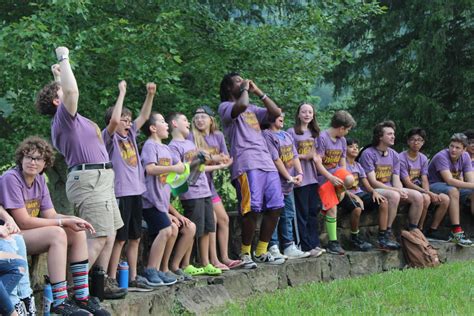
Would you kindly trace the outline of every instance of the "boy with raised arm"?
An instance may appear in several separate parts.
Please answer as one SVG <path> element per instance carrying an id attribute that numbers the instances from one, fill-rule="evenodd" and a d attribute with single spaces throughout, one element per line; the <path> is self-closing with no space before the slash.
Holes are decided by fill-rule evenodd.
<path id="1" fill-rule="evenodd" d="M 68 168 L 68 175 L 66 185 L 66 194 L 79 216 L 89 222 L 95 229 L 95 234 L 87 234 L 88 256 L 90 266 L 96 265 L 104 269 L 108 265 L 116 234 L 116 230 L 123 226 L 123 223 L 114 193 L 114 172 L 99 128 L 97 124 L 79 114 L 78 109 L 79 90 L 73 72 L 69 63 L 69 50 L 65 47 L 57 47 L 56 52 L 59 64 L 52 67 L 56 82 L 46 85 L 38 94 L 36 105 L 41 114 L 52 116 L 51 135 L 53 144 L 64 157 Z M 108 282 L 105 290 L 106 296 L 110 298 L 120 298 L 126 296 L 126 289 L 121 289 Z"/>
<path id="2" fill-rule="evenodd" d="M 108 269 L 108 274 L 112 282 L 117 286 L 116 274 L 123 246 L 128 240 L 126 252 L 129 266 L 130 290 L 150 291 L 153 289 L 147 285 L 144 278 L 137 275 L 137 263 L 139 243 L 141 238 L 142 212 L 142 195 L 145 191 L 144 172 L 140 159 L 136 139 L 138 131 L 148 119 L 150 115 L 156 88 L 155 83 L 146 83 L 147 95 L 139 116 L 132 121 L 132 112 L 128 109 L 123 107 L 123 103 L 126 92 L 126 82 L 122 80 L 119 84 L 119 95 L 115 106 L 108 108 L 105 117 L 106 128 L 101 132 L 110 158 L 114 167 L 115 175 L 115 192 L 124 226 L 118 230 Z"/>

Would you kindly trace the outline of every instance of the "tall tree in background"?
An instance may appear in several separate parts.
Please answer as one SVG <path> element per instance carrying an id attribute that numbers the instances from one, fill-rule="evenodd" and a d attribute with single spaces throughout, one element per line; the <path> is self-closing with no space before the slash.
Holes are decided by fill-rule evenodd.
<path id="1" fill-rule="evenodd" d="M 354 104 L 351 109 L 359 124 L 356 134 L 365 140 L 370 140 L 371 129 L 376 123 L 385 119 L 392 119 L 397 123 L 398 147 L 404 146 L 404 133 L 413 126 L 424 127 L 428 132 L 427 151 L 432 153 L 447 145 L 450 134 L 474 127 L 474 70 L 473 66 L 474 52 L 474 8 L 472 0 L 447 1 L 443 0 L 431 0 L 391 1 L 385 0 L 380 3 L 386 7 L 387 14 L 369 17 L 367 24 L 352 24 L 349 31 L 342 31 L 334 34 L 341 46 L 347 45 L 354 55 L 354 59 L 341 63 L 328 78 L 334 82 L 339 92 L 346 86 L 352 90 Z"/>

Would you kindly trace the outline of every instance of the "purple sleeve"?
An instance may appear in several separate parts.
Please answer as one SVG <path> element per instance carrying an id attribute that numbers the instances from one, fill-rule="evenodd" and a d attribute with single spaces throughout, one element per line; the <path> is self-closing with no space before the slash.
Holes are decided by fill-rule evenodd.
<path id="1" fill-rule="evenodd" d="M 1 196 L 1 201 L 5 209 L 9 210 L 12 209 L 17 209 L 25 207 L 25 204 L 21 182 L 15 177 L 12 174 L 8 173 L 1 178 L 0 192 Z"/>
<path id="2" fill-rule="evenodd" d="M 58 124 L 62 127 L 73 128 L 77 115 L 73 116 L 69 113 L 64 104 L 61 102 L 54 117 L 54 118 Z"/>
<path id="3" fill-rule="evenodd" d="M 220 152 L 226 154 L 224 155 L 229 155 L 228 150 L 226 145 L 225 140 L 223 133 L 219 133 L 221 132 L 217 133 L 216 134 L 218 140 L 219 146 L 219 148 Z"/>
<path id="4" fill-rule="evenodd" d="M 401 154 L 399 155 L 400 159 L 400 178 L 403 179 L 409 176 L 408 169 L 408 164 L 403 154 Z"/>
<path id="5" fill-rule="evenodd" d="M 367 178 L 367 176 L 364 169 L 359 162 L 355 162 L 359 171 L 359 178 Z"/>
<path id="6" fill-rule="evenodd" d="M 271 157 L 273 161 L 277 160 L 279 157 L 279 150 L 278 145 L 270 131 L 266 130 L 262 132 L 264 133 L 263 134 L 264 138 L 267 144 L 268 149 L 270 153 Z"/>
<path id="7" fill-rule="evenodd" d="M 235 102 L 224 102 L 219 105 L 218 112 L 224 125 L 226 126 L 231 124 L 233 119 L 232 118 L 231 114 L 232 112 L 233 106 Z"/>
<path id="8" fill-rule="evenodd" d="M 110 154 L 110 149 L 112 145 L 113 147 L 113 138 L 114 134 L 110 135 L 109 134 L 107 128 L 104 128 L 102 132 L 102 137 L 104 141 L 106 147 Z"/>
<path id="9" fill-rule="evenodd" d="M 184 162 L 184 151 L 176 143 L 172 142 L 169 145 L 169 147 L 173 155 L 180 160 L 178 161 Z"/>
<path id="10" fill-rule="evenodd" d="M 288 136 L 291 141 L 292 145 L 292 147 L 294 158 L 298 158 L 299 155 L 298 154 L 295 143 L 293 136 L 289 133 L 285 134 Z"/>
<path id="11" fill-rule="evenodd" d="M 435 163 L 435 168 L 437 172 L 446 171 L 444 170 L 450 171 L 450 164 L 446 155 L 442 154 L 439 154 L 438 153 L 437 158 L 434 163 Z"/>
<path id="12" fill-rule="evenodd" d="M 176 165 L 178 163 L 182 161 L 180 160 L 178 155 L 175 152 L 171 151 L 170 150 L 172 165 Z"/>
<path id="13" fill-rule="evenodd" d="M 428 175 L 428 160 L 426 156 L 422 154 L 421 155 L 421 175 Z"/>
<path id="14" fill-rule="evenodd" d="M 343 137 L 341 138 L 342 144 L 342 153 L 341 158 L 346 158 L 347 146 L 347 142 L 345 137 Z"/>
<path id="15" fill-rule="evenodd" d="M 262 124 L 262 123 L 267 116 L 268 112 L 269 111 L 265 108 L 260 107 L 250 104 L 249 106 L 249 110 L 255 113 L 256 116 L 260 124 Z"/>
<path id="16" fill-rule="evenodd" d="M 44 176 L 41 175 L 39 180 L 42 190 L 41 203 L 40 210 L 43 211 L 54 208 L 49 191 L 48 187 L 45 180 Z"/>
<path id="17" fill-rule="evenodd" d="M 367 173 L 371 172 L 375 170 L 375 161 L 372 156 L 371 158 L 370 152 L 367 152 L 368 149 L 362 153 L 362 154 L 360 158 L 360 163 L 365 172 Z"/>
<path id="18" fill-rule="evenodd" d="M 461 166 L 463 174 L 469 172 L 474 171 L 472 167 L 471 159 L 469 154 L 466 152 L 464 152 L 462 156 L 463 160 L 463 165 Z"/>
<path id="19" fill-rule="evenodd" d="M 393 151 L 393 169 L 392 173 L 398 175 L 400 175 L 400 161 L 399 156 L 397 152 Z"/>
<path id="20" fill-rule="evenodd" d="M 315 147 L 318 154 L 319 155 L 322 157 L 326 156 L 325 155 L 325 143 L 323 138 L 320 134 L 315 140 Z"/>
<path id="21" fill-rule="evenodd" d="M 158 161 L 156 153 L 153 146 L 148 142 L 146 142 L 142 150 L 141 154 L 141 158 L 143 167 L 145 167 L 150 164 L 157 164 Z"/>

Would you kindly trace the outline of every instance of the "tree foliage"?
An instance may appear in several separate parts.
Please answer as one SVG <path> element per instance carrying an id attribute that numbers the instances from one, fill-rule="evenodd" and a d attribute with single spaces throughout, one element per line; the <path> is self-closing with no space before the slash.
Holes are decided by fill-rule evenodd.
<path id="1" fill-rule="evenodd" d="M 381 1 L 386 6 L 387 14 L 370 16 L 366 24 L 356 24 L 351 31 L 334 34 L 340 46 L 346 46 L 352 51 L 354 58 L 340 63 L 327 78 L 336 84 L 337 89 L 348 87 L 352 90 L 353 104 L 350 109 L 359 123 L 357 134 L 361 139 L 369 140 L 373 125 L 385 119 L 393 119 L 398 125 L 398 150 L 405 145 L 404 135 L 408 129 L 417 126 L 425 128 L 428 133 L 428 142 L 425 149 L 430 153 L 436 152 L 445 146 L 451 134 L 473 127 L 474 117 L 474 108 L 472 100 L 474 94 L 473 41 L 474 28 L 473 5 L 472 0 L 448 1 L 437 0 L 429 1 L 418 0 L 400 1 Z"/>

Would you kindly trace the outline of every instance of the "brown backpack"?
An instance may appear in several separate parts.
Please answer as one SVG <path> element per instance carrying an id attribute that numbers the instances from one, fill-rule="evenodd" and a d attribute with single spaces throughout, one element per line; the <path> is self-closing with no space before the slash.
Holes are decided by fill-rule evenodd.
<path id="1" fill-rule="evenodd" d="M 407 262 L 410 267 L 434 267 L 440 265 L 440 263 L 437 250 L 430 245 L 426 238 L 423 234 L 419 229 L 413 229 L 415 230 L 407 231 L 403 230 L 401 233 L 401 242 L 402 248 L 405 258 Z"/>

